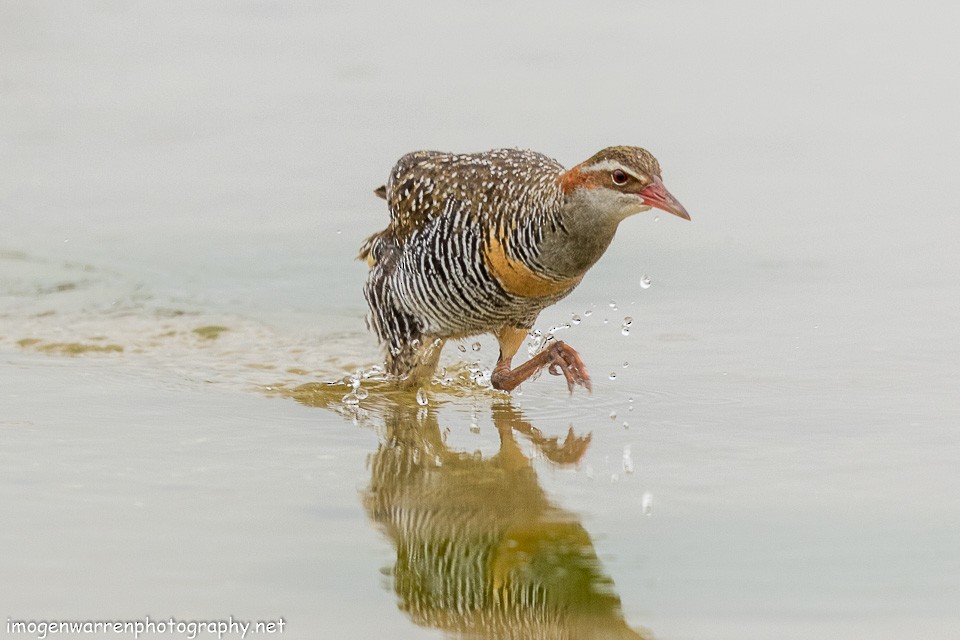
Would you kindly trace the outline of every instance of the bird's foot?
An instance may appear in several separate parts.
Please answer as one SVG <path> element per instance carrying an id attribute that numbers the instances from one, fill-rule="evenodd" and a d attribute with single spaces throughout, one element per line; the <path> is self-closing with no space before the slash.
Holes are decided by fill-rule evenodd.
<path id="1" fill-rule="evenodd" d="M 509 360 L 500 360 L 494 370 L 491 377 L 492 386 L 498 389 L 511 391 L 546 366 L 552 375 L 563 375 L 567 382 L 568 388 L 571 394 L 576 385 L 584 386 L 588 391 L 592 391 L 591 381 L 582 360 L 579 355 L 572 347 L 561 341 L 555 341 L 545 349 L 526 362 L 511 370 L 509 366 Z"/>
<path id="2" fill-rule="evenodd" d="M 587 372 L 584 364 L 577 351 L 562 341 L 558 341 L 546 351 L 551 354 L 551 358 L 548 371 L 552 375 L 563 375 L 567 382 L 569 392 L 572 394 L 575 385 L 583 385 L 589 392 L 593 391 L 590 377 Z"/>

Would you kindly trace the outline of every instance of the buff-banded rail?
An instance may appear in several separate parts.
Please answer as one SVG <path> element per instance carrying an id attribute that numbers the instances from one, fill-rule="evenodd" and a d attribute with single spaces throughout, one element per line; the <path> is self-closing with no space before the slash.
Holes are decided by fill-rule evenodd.
<path id="1" fill-rule="evenodd" d="M 553 340 L 529 360 L 512 368 L 512 361 L 542 310 L 567 296 L 608 248 L 621 220 L 654 207 L 688 220 L 689 214 L 664 186 L 658 161 L 651 153 L 639 147 L 619 146 L 606 148 L 569 170 L 545 155 L 528 150 L 500 149 L 467 155 L 422 150 L 404 155 L 393 168 L 386 184 L 375 191 L 387 201 L 391 221 L 385 229 L 368 237 L 359 254 L 371 267 L 364 291 L 369 307 L 368 323 L 384 348 L 386 368 L 405 387 L 420 386 L 434 374 L 445 341 L 492 333 L 499 341 L 499 357 L 491 375 L 491 386 L 509 392 L 546 366 L 553 375 L 563 375 L 571 392 L 576 384 L 591 389 L 590 378 L 578 353 L 563 341 Z"/>

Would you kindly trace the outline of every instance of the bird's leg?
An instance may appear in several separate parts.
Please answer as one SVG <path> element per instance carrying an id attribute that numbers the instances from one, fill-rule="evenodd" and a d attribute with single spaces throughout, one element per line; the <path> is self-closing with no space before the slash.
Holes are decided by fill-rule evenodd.
<path id="1" fill-rule="evenodd" d="M 407 389 L 416 388 L 429 382 L 437 367 L 445 340 L 433 340 L 428 336 L 417 339 L 411 343 L 402 344 L 396 354 L 388 348 L 386 359 L 388 372 L 397 376 L 400 388 Z"/>
<path id="2" fill-rule="evenodd" d="M 505 328 L 497 335 L 500 345 L 500 356 L 491 376 L 491 381 L 494 388 L 511 391 L 546 366 L 552 375 L 563 375 L 567 382 L 568 388 L 571 394 L 576 384 L 584 386 L 588 391 L 592 390 L 590 378 L 579 355 L 573 348 L 561 341 L 556 341 L 524 363 L 511 370 L 511 362 L 527 334 L 525 329 Z"/>

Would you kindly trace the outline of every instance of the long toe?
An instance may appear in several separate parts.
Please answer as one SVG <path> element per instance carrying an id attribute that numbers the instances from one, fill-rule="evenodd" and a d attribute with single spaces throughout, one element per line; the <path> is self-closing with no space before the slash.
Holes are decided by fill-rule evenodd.
<path id="1" fill-rule="evenodd" d="M 572 393 L 574 386 L 579 385 L 584 386 L 587 390 L 592 392 L 592 386 L 584 365 L 578 353 L 571 347 L 560 340 L 551 349 L 551 361 L 547 371 L 554 375 L 563 375 L 567 382 L 569 391 Z"/>

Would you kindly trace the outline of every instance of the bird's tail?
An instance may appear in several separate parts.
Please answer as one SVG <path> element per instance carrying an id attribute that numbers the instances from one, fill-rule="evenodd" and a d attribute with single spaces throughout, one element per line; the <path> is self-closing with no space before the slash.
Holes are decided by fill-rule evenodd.
<path id="1" fill-rule="evenodd" d="M 361 246 L 357 258 L 359 260 L 366 261 L 371 268 L 377 263 L 373 256 L 373 246 L 380 234 L 378 232 L 368 237 Z"/>

